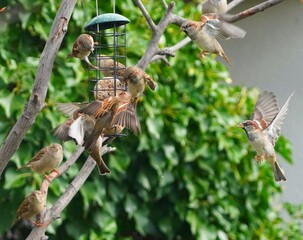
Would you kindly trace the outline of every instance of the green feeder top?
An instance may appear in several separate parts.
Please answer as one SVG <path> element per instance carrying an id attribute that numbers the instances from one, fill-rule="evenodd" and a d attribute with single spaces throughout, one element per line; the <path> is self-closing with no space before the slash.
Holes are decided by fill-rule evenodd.
<path id="1" fill-rule="evenodd" d="M 130 20 L 123 16 L 119 14 L 111 13 L 105 13 L 107 14 L 102 14 L 91 19 L 89 23 L 88 22 L 84 28 L 85 31 L 96 31 L 97 29 L 97 25 L 99 25 L 99 29 L 102 30 L 113 28 L 116 24 L 116 27 L 127 24 L 131 21 Z"/>

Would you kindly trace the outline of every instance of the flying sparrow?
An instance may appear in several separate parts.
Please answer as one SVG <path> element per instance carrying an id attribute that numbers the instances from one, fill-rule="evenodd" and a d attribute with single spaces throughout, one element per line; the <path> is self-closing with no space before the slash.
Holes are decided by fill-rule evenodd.
<path id="1" fill-rule="evenodd" d="M 227 0 L 206 0 L 206 1 L 202 3 L 202 14 L 211 13 L 215 13 L 222 14 L 226 12 L 227 10 Z"/>
<path id="2" fill-rule="evenodd" d="M 99 68 L 90 63 L 88 57 L 94 50 L 94 46 L 99 44 L 97 43 L 99 42 L 94 42 L 93 37 L 88 34 L 81 34 L 76 40 L 74 44 L 73 45 L 72 52 L 68 55 L 66 59 L 72 58 L 73 57 L 81 59 L 79 60 L 84 60 L 90 67 L 94 69 L 99 70 Z"/>
<path id="3" fill-rule="evenodd" d="M 59 166 L 63 159 L 63 150 L 61 145 L 57 143 L 55 143 L 45 147 L 42 149 L 37 153 L 35 155 L 28 163 L 18 169 L 18 170 L 24 168 L 30 168 L 35 172 L 39 174 L 44 174 L 48 172 L 52 171 Z"/>
<path id="4" fill-rule="evenodd" d="M 104 134 L 106 130 L 111 128 L 116 125 L 120 125 L 127 128 L 131 129 L 134 133 L 138 133 L 138 127 L 134 127 L 132 130 L 133 125 L 129 122 L 135 121 L 133 122 L 138 122 L 136 114 L 134 109 L 129 109 L 131 97 L 129 93 L 125 91 L 116 96 L 111 96 L 107 98 L 103 101 L 101 105 L 96 108 L 97 104 L 93 102 L 82 108 L 78 110 L 81 113 L 89 114 L 90 112 L 94 112 L 94 117 L 96 121 L 94 129 L 91 135 L 87 141 L 85 141 L 84 145 L 89 151 L 94 146 L 96 141 L 100 135 Z"/>
<path id="5" fill-rule="evenodd" d="M 128 90 L 132 97 L 131 103 L 132 102 L 135 108 L 139 97 L 142 95 L 145 89 L 145 84 L 146 84 L 153 90 L 157 89 L 156 88 L 156 84 L 150 76 L 145 72 L 141 69 L 135 66 L 129 66 L 125 71 L 124 76 L 124 80 L 127 84 Z"/>
<path id="6" fill-rule="evenodd" d="M 66 140 L 74 139 L 78 145 L 83 145 L 90 154 L 92 158 L 96 161 L 100 175 L 110 173 L 110 171 L 104 162 L 101 155 L 103 137 L 121 132 L 124 127 L 131 129 L 136 134 L 140 129 L 140 125 L 134 108 L 130 103 L 131 95 L 127 92 L 123 91 L 118 96 L 110 96 L 102 101 L 96 100 L 90 103 L 86 104 L 68 103 L 70 104 L 60 104 L 59 109 L 69 116 L 68 120 L 57 128 L 55 135 L 65 141 Z M 73 113 L 70 109 L 69 108 L 73 109 Z"/>
<path id="7" fill-rule="evenodd" d="M 208 53 L 214 53 L 220 56 L 226 60 L 230 64 L 232 63 L 217 40 L 219 38 L 223 39 L 236 38 L 243 38 L 247 32 L 233 25 L 215 18 L 215 16 L 209 15 L 202 15 L 201 20 L 199 21 L 193 21 L 189 20 L 184 22 L 181 26 L 180 30 L 185 32 L 198 47 L 202 49 L 198 56 L 200 59 L 204 55 Z"/>
<path id="8" fill-rule="evenodd" d="M 114 61 L 111 57 L 106 55 L 100 54 L 101 55 L 97 56 L 97 60 L 99 64 L 99 68 L 105 77 L 114 77 L 115 71 L 114 69 L 116 68 L 116 77 L 118 77 L 118 79 L 122 79 L 126 67 L 121 63 L 117 61 Z"/>
<path id="9" fill-rule="evenodd" d="M 257 153 L 255 158 L 257 161 L 261 161 L 265 159 L 271 164 L 274 175 L 276 181 L 287 180 L 277 161 L 276 154 L 274 148 L 275 143 L 280 135 L 283 122 L 287 114 L 288 107 L 290 99 L 293 94 L 288 98 L 286 102 L 280 110 L 277 103 L 276 96 L 271 92 L 266 92 L 266 91 L 260 95 L 256 104 L 251 120 L 247 120 L 242 123 L 238 126 L 244 129 L 248 138 L 249 142 L 254 149 Z"/>
<path id="10" fill-rule="evenodd" d="M 17 222 L 22 219 L 27 219 L 31 221 L 34 225 L 40 225 L 36 222 L 32 222 L 31 218 L 40 213 L 45 205 L 46 201 L 46 195 L 41 192 L 42 191 L 35 190 L 27 196 L 18 208 L 16 214 L 16 218 L 12 225 L 12 226 Z"/>

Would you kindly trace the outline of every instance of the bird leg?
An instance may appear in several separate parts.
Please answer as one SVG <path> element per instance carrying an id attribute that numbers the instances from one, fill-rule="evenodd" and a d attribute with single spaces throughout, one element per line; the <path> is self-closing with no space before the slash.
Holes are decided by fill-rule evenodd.
<path id="1" fill-rule="evenodd" d="M 204 50 L 203 50 L 198 54 L 198 58 L 201 58 L 199 59 L 203 58 L 204 55 L 208 54 L 208 52 Z"/>
<path id="2" fill-rule="evenodd" d="M 61 174 L 58 169 L 53 169 L 51 173 L 54 172 L 56 172 L 58 175 L 59 177 Z"/>
<path id="3" fill-rule="evenodd" d="M 44 173 L 44 178 L 50 183 L 51 183 L 51 179 L 45 174 Z"/>
<path id="4" fill-rule="evenodd" d="M 36 222 L 32 220 L 29 220 L 37 227 L 46 227 L 50 224 L 51 220 L 47 220 L 47 221 L 43 223 L 39 221 L 36 221 Z"/>

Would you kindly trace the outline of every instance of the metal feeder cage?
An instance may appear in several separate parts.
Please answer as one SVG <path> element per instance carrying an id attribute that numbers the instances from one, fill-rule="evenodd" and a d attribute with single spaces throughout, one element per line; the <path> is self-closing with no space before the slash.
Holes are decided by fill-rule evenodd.
<path id="1" fill-rule="evenodd" d="M 96 43 L 94 52 L 89 58 L 92 64 L 97 67 L 97 69 L 90 67 L 88 69 L 88 76 L 89 100 L 97 99 L 102 100 L 109 96 L 116 96 L 120 92 L 126 90 L 126 86 L 123 80 L 123 73 L 126 67 L 126 26 L 130 21 L 125 17 L 121 15 L 113 13 L 105 13 L 107 14 L 102 14 L 95 17 L 84 27 L 85 31 L 93 37 Z"/>

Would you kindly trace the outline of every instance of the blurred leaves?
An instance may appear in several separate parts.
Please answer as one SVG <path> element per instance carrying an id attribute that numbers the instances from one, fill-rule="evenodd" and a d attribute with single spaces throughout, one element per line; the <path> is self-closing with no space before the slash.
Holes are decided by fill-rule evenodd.
<path id="1" fill-rule="evenodd" d="M 282 190 L 274 181 L 269 164 L 257 165 L 253 159 L 254 153 L 248 143 L 244 132 L 235 126 L 250 116 L 258 94 L 258 90 L 230 85 L 232 79 L 225 66 L 215 60 L 213 54 L 201 61 L 196 57 L 199 51 L 194 44 L 189 44 L 176 53 L 176 57 L 169 59 L 171 67 L 159 62 L 150 64 L 146 71 L 158 82 L 157 92 L 146 90 L 137 108 L 142 127 L 142 134 L 137 137 L 129 133 L 127 137 L 117 139 L 112 143 L 118 150 L 104 157 L 113 173 L 101 178 L 96 169 L 76 196 L 61 215 L 61 219 L 52 225 L 47 234 L 53 239 L 133 239 L 142 237 L 148 239 L 279 239 L 302 239 L 302 205 L 284 204 L 290 222 L 279 217 L 280 206 L 272 202 Z M 95 4 L 88 0 L 78 1 L 68 27 L 68 31 L 57 56 L 51 78 L 45 107 L 39 115 L 10 163 L 0 184 L 0 203 L 7 217 L 0 220 L 0 235 L 8 229 L 18 206 L 28 193 L 39 186 L 43 176 L 22 177 L 23 172 L 16 172 L 16 168 L 27 162 L 41 147 L 57 141 L 53 136 L 53 129 L 66 119 L 54 107 L 56 102 L 71 102 L 88 100 L 86 66 L 76 59 L 65 61 L 74 41 L 79 34 L 84 32 L 83 27 L 95 14 Z M 1 14 L 0 63 L 0 139 L 2 143 L 23 109 L 31 93 L 40 56 L 60 2 L 55 0 L 47 2 L 41 1 L 16 0 L 9 3 L 7 11 Z M 152 35 L 144 18 L 131 0 L 117 0 L 116 11 L 132 21 L 127 26 L 127 66 L 134 65 L 142 56 Z M 87 155 L 83 154 L 67 173 L 52 183 L 47 204 L 52 204 L 64 191 L 83 163 Z M 199 17 L 198 1 L 177 1 L 174 12 L 184 17 L 194 19 Z M 169 26 L 161 40 L 160 47 L 172 46 L 185 36 L 176 26 Z M 165 12 L 158 1 L 143 1 L 155 22 L 159 22 Z M 291 163 L 291 144 L 282 136 L 275 147 L 282 158 Z M 67 158 L 74 149 L 73 143 L 64 143 L 64 153 Z M 112 12 L 112 6 L 110 2 L 99 6 L 100 13 Z"/>

